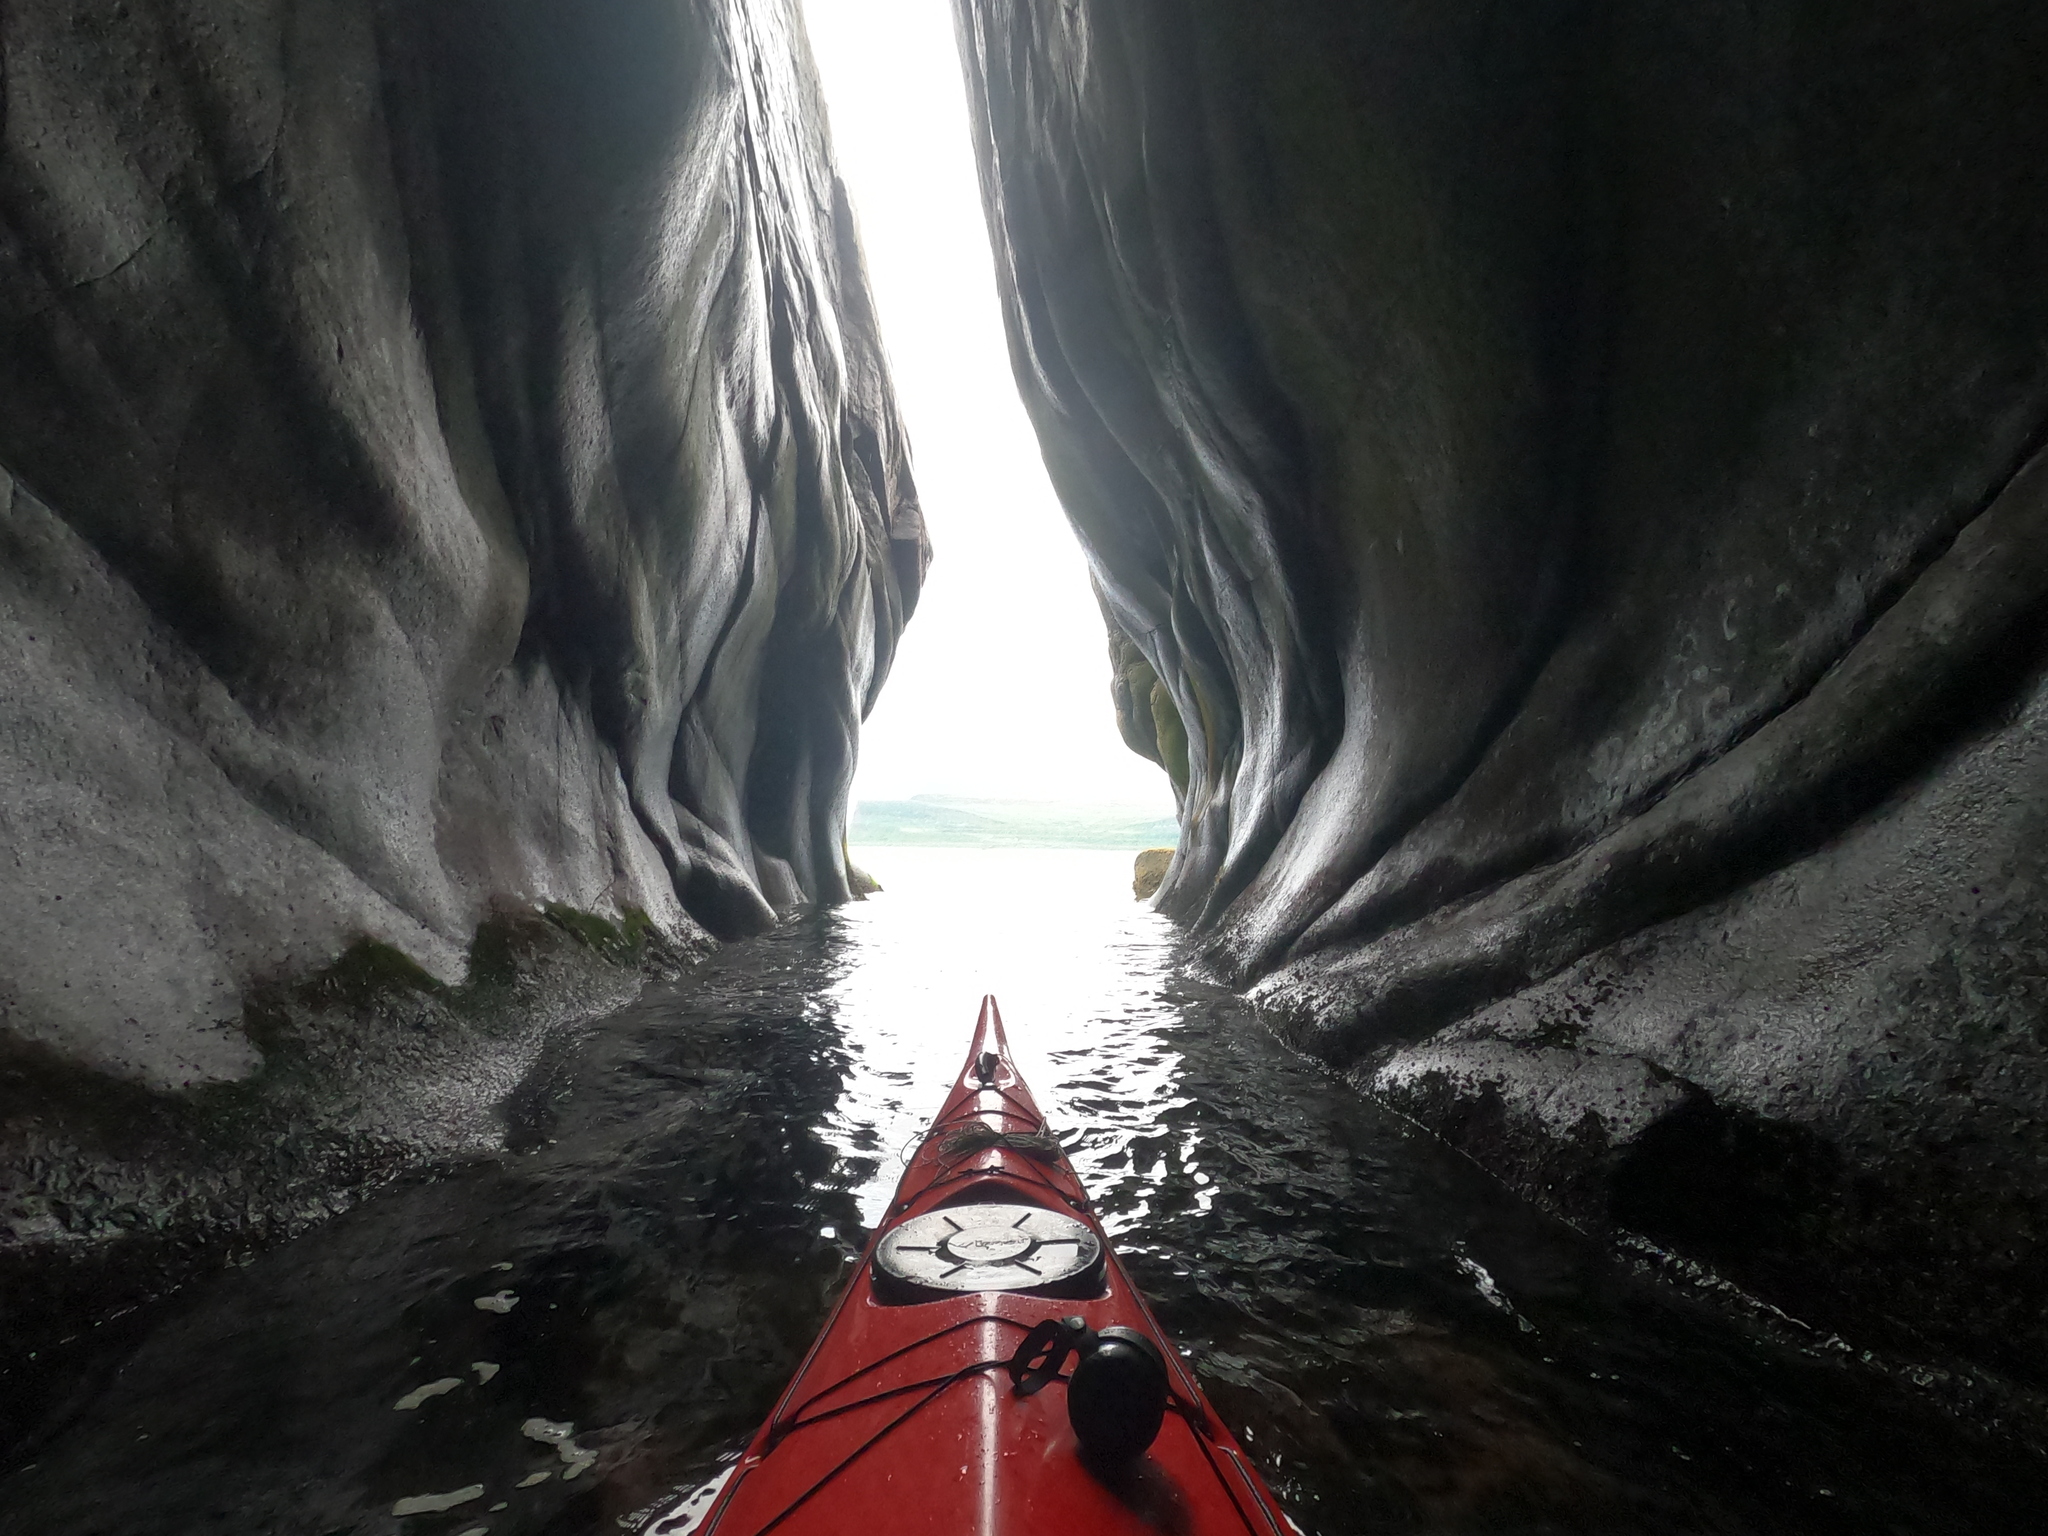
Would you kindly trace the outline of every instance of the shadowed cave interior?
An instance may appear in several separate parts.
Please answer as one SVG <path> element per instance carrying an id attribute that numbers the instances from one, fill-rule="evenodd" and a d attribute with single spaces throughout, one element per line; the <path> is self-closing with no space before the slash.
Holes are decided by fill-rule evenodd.
<path id="1" fill-rule="evenodd" d="M 1944 1385 L 1945 1412 L 2040 1455 L 2048 1430 L 2048 353 L 2047 14 L 2027 4 L 1479 3 L 952 0 L 1013 373 L 1104 615 L 1104 711 L 1173 784 L 1181 837 L 1151 902 L 1176 927 L 1174 973 L 1240 1030 L 1270 1029 L 1395 1123 L 1459 1153 L 1539 1213 L 1709 1299 Z M 320 1227 L 375 1193 L 512 1155 L 524 1105 L 593 1022 L 807 928 L 874 889 L 847 851 L 858 742 L 933 560 L 852 207 L 795 0 L 141 1 L 113 8 L 12 0 L 0 34 L 0 843 L 0 1255 L 12 1468 L 43 1452 L 97 1377 L 63 1341 Z"/>

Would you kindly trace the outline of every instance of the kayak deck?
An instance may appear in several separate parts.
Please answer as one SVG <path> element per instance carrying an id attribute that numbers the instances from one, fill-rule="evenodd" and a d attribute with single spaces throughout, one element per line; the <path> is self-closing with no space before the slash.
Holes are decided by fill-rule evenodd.
<path id="1" fill-rule="evenodd" d="M 781 1400 L 708 1507 L 653 1522 L 648 1536 L 807 1536 L 870 1531 L 900 1536 L 1086 1536 L 1170 1532 L 1180 1536 L 1284 1536 L 1295 1530 L 1224 1427 L 1115 1257 L 1079 1182 L 1012 1061 L 993 997 L 984 1000 L 966 1065 L 912 1159 L 853 1279 Z M 1082 1454 L 1067 1408 L 1069 1370 L 1021 1382 L 1010 1367 L 1027 1335 L 1046 1320 L 1077 1319 L 1089 1329 L 1130 1328 L 1155 1344 L 1167 1370 L 1167 1406 L 1157 1435 L 1141 1455 L 1116 1460 Z M 895 1233 L 898 1249 L 878 1264 L 878 1251 Z"/>

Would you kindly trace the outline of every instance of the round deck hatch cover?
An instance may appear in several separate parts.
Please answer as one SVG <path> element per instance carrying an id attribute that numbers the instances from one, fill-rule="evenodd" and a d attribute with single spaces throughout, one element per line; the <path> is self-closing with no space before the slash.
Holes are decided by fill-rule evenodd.
<path id="1" fill-rule="evenodd" d="M 1031 1205 L 989 1203 L 942 1208 L 902 1223 L 881 1239 L 875 1261 L 891 1276 L 924 1287 L 962 1292 L 1029 1289 L 1061 1281 L 1088 1270 L 1099 1259 L 1100 1241 L 1085 1224 L 1066 1214 Z"/>

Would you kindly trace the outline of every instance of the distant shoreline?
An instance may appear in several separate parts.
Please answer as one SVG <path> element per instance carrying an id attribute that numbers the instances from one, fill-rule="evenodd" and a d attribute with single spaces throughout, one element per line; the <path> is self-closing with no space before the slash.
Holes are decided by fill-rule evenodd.
<path id="1" fill-rule="evenodd" d="M 970 848 L 1070 848 L 1137 852 L 1146 848 L 1174 846 L 1179 833 L 1175 820 L 1142 806 L 1069 804 L 922 795 L 905 800 L 860 802 L 856 805 L 848 834 L 850 844 Z"/>

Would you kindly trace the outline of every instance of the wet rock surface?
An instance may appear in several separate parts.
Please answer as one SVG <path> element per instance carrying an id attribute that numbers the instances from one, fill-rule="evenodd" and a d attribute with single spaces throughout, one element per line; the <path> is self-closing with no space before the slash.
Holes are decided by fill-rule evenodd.
<path id="1" fill-rule="evenodd" d="M 546 916 L 492 917 L 477 932 L 464 985 L 444 986 L 392 948 L 361 942 L 321 973 L 292 985 L 256 988 L 246 1015 L 265 1064 L 251 1079 L 168 1094 L 99 1073 L 46 1048 L 19 1048 L 0 1064 L 0 1089 L 9 1108 L 0 1204 L 9 1240 L 0 1250 L 0 1293 L 9 1323 L 0 1344 L 0 1373 L 14 1376 L 57 1340 L 328 1220 L 371 1191 L 430 1166 L 452 1166 L 515 1140 L 530 1109 L 531 1081 L 544 1079 L 580 1023 L 635 996 L 648 972 L 673 973 L 681 957 L 651 939 L 560 908 Z"/>
<path id="2" fill-rule="evenodd" d="M 2032 276 L 2048 246 L 2040 189 L 2048 122 L 2029 81 L 2048 26 L 2033 7 L 1658 6 L 1131 3 L 956 0 L 1018 379 L 1109 614 L 1125 739 L 1174 773 L 1184 831 L 1159 904 L 1200 928 L 1211 964 L 1256 992 L 1286 1034 L 1574 1218 L 1648 1233 L 1778 1298 L 1825 1289 L 1841 1324 L 2048 1380 L 2048 1040 L 2041 1027 L 2048 944 L 2038 697 L 2048 602 L 2048 306 Z"/>
<path id="3" fill-rule="evenodd" d="M 137 1125 L 193 1119 L 181 1096 L 278 1080 L 259 1003 L 370 943 L 416 968 L 388 996 L 467 986 L 479 928 L 496 911 L 589 918 L 678 956 L 850 892 L 842 839 L 855 736 L 915 601 L 928 553 L 854 235 L 794 12 L 784 3 L 356 5 L 329 0 L 95 7 L 23 0 L 0 18 L 0 645 L 0 841 L 14 861 L 0 888 L 0 1100 L 10 1245 L 41 1243 L 63 1188 L 126 1178 L 98 1157 L 95 1106 L 126 1105 Z M 500 1021 L 522 1044 L 469 1041 L 477 1081 L 517 1081 L 534 1047 L 525 1024 L 615 1005 L 623 982 L 597 968 L 580 994 Z M 400 1114 L 397 1095 L 370 1112 L 382 1145 L 433 1150 L 454 1134 L 435 1106 Z M 361 1120 L 343 1071 L 318 1122 Z M 109 1196 L 148 1227 L 180 1202 Z M 450 1024 L 394 1004 L 428 1037 Z"/>

